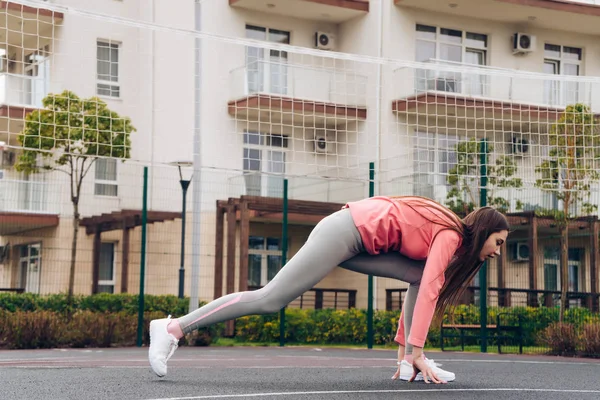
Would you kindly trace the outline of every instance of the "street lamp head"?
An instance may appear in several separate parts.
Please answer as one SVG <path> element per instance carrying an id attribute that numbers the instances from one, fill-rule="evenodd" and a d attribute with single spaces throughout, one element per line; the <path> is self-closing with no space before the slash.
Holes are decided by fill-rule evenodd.
<path id="1" fill-rule="evenodd" d="M 182 167 L 186 168 L 187 167 L 191 167 L 193 166 L 193 162 L 192 161 L 184 160 L 177 160 L 179 161 L 174 161 L 169 163 L 169 165 L 176 166 L 178 167 L 180 178 L 181 181 L 184 181 L 181 169 Z"/>
<path id="2" fill-rule="evenodd" d="M 192 161 L 184 160 L 176 160 L 178 161 L 173 161 L 169 163 L 169 165 L 181 167 L 189 167 L 193 166 L 193 162 Z"/>

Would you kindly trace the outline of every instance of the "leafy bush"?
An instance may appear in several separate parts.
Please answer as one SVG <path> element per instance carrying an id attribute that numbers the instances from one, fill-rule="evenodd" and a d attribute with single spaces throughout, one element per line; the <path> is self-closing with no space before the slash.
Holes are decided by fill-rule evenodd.
<path id="1" fill-rule="evenodd" d="M 100 294 L 89 296 L 73 296 L 70 303 L 66 294 L 44 295 L 2 293 L 0 297 L 0 348 L 98 347 L 119 346 L 131 346 L 136 345 L 138 317 L 138 296 L 133 294 Z M 497 314 L 503 313 L 502 324 L 515 325 L 521 320 L 525 346 L 548 346 L 552 354 L 579 354 L 587 356 L 600 356 L 600 315 L 583 308 L 572 308 L 567 310 L 564 320 L 565 325 L 556 324 L 559 319 L 559 308 L 535 307 L 488 307 L 488 323 L 495 323 Z M 367 342 L 366 310 L 355 309 L 343 310 L 324 309 L 320 310 L 286 308 L 285 338 L 287 343 L 333 343 L 363 345 Z M 246 342 L 278 342 L 280 333 L 279 326 L 279 313 L 264 315 L 252 315 L 236 319 L 236 340 Z M 149 344 L 149 324 L 151 320 L 165 317 L 170 314 L 176 317 L 187 313 L 189 300 L 170 295 L 164 296 L 146 295 L 144 305 L 143 344 Z M 374 311 L 374 345 L 395 345 L 393 341 L 398 325 L 399 311 Z M 212 344 L 222 335 L 224 324 L 218 324 L 207 328 L 203 328 L 188 335 L 180 341 L 180 345 L 206 346 Z M 444 321 L 469 324 L 479 324 L 479 307 L 475 305 L 460 305 L 450 311 Z M 425 346 L 440 347 L 439 326 L 431 325 Z M 489 345 L 493 345 L 495 339 L 491 337 Z"/>
<path id="2" fill-rule="evenodd" d="M 589 357 L 600 357 L 600 323 L 596 322 L 595 324 L 591 323 L 587 323 L 583 325 L 579 338 L 579 341 L 582 355 Z"/>
<path id="3" fill-rule="evenodd" d="M 131 346 L 137 343 L 138 312 L 139 296 L 129 294 L 100 294 L 89 296 L 74 296 L 70 302 L 65 294 L 44 295 L 2 293 L 0 297 L 0 348 L 21 349 L 68 347 L 80 348 L 89 347 Z M 187 314 L 189 299 L 180 299 L 175 296 L 145 296 L 145 307 L 142 339 L 144 344 L 149 344 L 149 324 L 152 319 L 164 318 L 168 313 L 177 316 Z M 224 325 L 218 324 L 207 328 L 202 328 L 182 339 L 180 345 L 206 346 L 214 343 L 221 334 Z"/>
<path id="4" fill-rule="evenodd" d="M 540 339 L 550 348 L 549 353 L 553 355 L 570 356 L 577 354 L 576 353 L 578 339 L 576 329 L 573 323 L 556 322 L 551 324 L 540 333 Z"/>

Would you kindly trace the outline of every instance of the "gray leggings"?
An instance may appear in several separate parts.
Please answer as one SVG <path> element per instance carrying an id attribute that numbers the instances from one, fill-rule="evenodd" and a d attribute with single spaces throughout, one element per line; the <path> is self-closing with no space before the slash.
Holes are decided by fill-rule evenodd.
<path id="1" fill-rule="evenodd" d="M 404 312 L 405 336 L 409 336 L 414 306 L 425 262 L 409 259 L 396 252 L 386 253 L 378 255 L 370 255 L 364 251 L 362 240 L 348 209 L 344 209 L 326 217 L 316 225 L 306 242 L 267 285 L 255 291 L 232 293 L 219 298 L 178 319 L 180 326 L 185 335 L 199 328 L 247 315 L 275 313 L 319 282 L 337 266 L 357 272 L 396 279 L 411 283 L 405 299 Z M 408 345 L 407 354 L 411 354 L 412 346 Z"/>

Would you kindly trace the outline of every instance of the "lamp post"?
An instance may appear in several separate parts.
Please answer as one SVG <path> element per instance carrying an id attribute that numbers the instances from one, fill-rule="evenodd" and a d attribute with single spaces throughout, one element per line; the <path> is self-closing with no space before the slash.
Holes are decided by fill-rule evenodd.
<path id="1" fill-rule="evenodd" d="M 181 167 L 189 167 L 193 165 L 193 163 L 188 161 L 178 161 L 171 164 L 178 167 L 180 178 L 180 185 L 182 189 L 182 212 L 181 247 L 179 277 L 178 297 L 183 299 L 184 295 L 185 267 L 184 269 L 185 253 L 185 240 L 186 218 L 186 197 L 188 188 L 191 182 L 191 176 L 187 180 L 183 178 Z"/>

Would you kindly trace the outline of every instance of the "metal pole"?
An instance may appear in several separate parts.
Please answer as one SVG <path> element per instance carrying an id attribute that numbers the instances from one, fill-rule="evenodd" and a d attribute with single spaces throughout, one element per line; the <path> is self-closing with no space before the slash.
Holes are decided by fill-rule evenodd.
<path id="1" fill-rule="evenodd" d="M 481 336 L 481 352 L 487 352 L 487 316 L 487 266 L 487 262 L 484 262 L 479 272 L 480 300 L 480 314 Z M 487 205 L 487 183 L 488 179 L 487 174 L 487 164 L 488 144 L 486 139 L 482 139 L 480 143 L 480 182 L 481 186 L 480 195 L 480 206 L 482 207 Z"/>
<path id="2" fill-rule="evenodd" d="M 143 197 L 142 212 L 141 235 L 141 248 L 140 271 L 140 284 L 138 300 L 138 315 L 137 338 L 137 347 L 141 347 L 143 343 L 144 313 L 144 294 L 146 253 L 146 237 L 147 215 L 147 203 L 148 181 L 148 167 L 145 165 L 143 175 Z"/>
<path id="3" fill-rule="evenodd" d="M 282 260 L 281 264 L 283 268 L 287 261 L 287 253 L 288 231 L 288 180 L 284 178 L 283 185 L 283 206 L 282 229 Z M 285 344 L 285 311 L 286 307 L 283 307 L 280 311 L 280 345 L 282 348 Z"/>
<path id="4" fill-rule="evenodd" d="M 201 169 L 202 165 L 201 150 L 201 131 L 202 121 L 201 117 L 202 83 L 202 38 L 195 38 L 195 64 L 194 101 L 195 99 L 194 110 L 193 161 L 194 170 L 193 175 L 192 202 L 193 206 L 192 215 L 192 259 L 190 291 L 189 312 L 196 310 L 199 305 L 199 295 L 201 234 L 202 229 L 201 225 L 202 209 L 202 178 Z M 195 30 L 200 33 L 202 29 L 201 1 L 195 0 Z"/>
<path id="5" fill-rule="evenodd" d="M 367 320 L 367 344 L 369 349 L 373 349 L 373 338 L 374 334 L 373 329 L 373 277 L 370 273 L 368 276 L 368 297 Z M 369 197 L 374 197 L 374 179 L 375 169 L 374 162 L 369 163 Z"/>
<path id="6" fill-rule="evenodd" d="M 187 191 L 189 186 L 191 182 L 190 180 L 180 180 L 180 184 L 182 189 L 182 215 L 181 244 L 180 264 L 179 275 L 179 287 L 178 296 L 181 300 L 184 296 L 184 292 L 185 270 L 184 266 L 185 258 L 185 241 L 186 219 L 186 201 Z"/>

